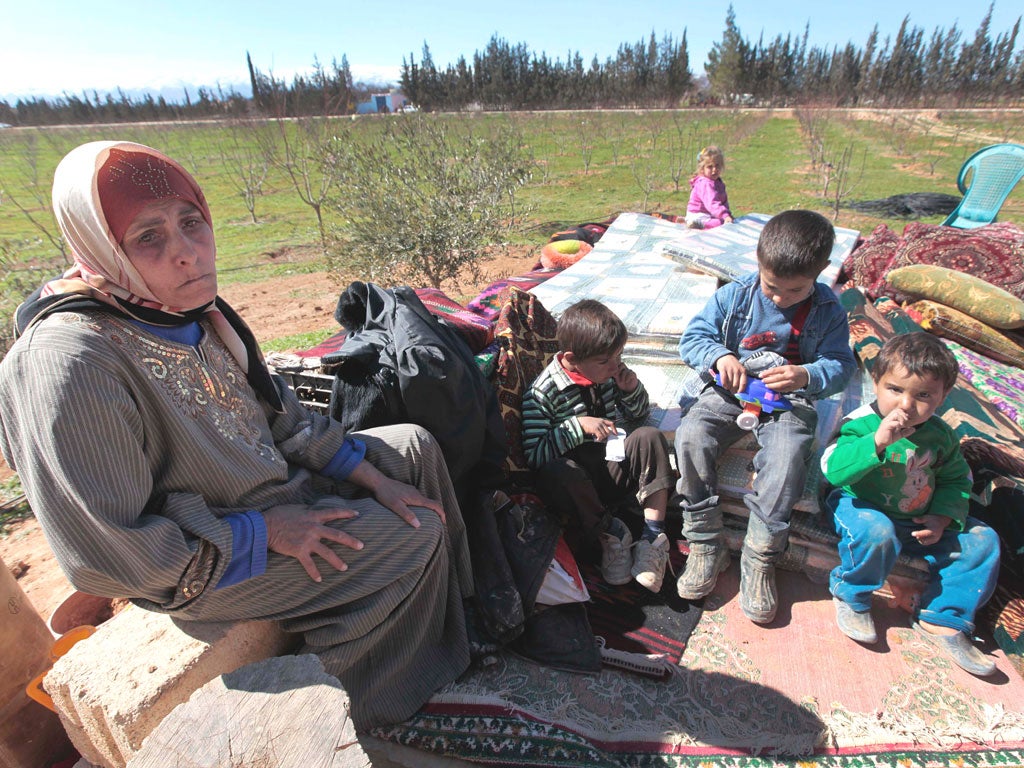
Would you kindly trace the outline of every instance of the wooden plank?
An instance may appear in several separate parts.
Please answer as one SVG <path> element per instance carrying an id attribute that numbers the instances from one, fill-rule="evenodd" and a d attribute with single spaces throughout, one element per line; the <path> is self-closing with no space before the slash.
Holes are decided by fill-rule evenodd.
<path id="1" fill-rule="evenodd" d="M 302 766 L 306 768 L 365 768 L 373 764 L 361 746 L 349 715 L 350 702 L 338 679 L 326 673 L 319 659 L 311 654 L 273 658 L 248 665 L 210 681 L 174 710 L 155 728 L 129 763 L 128 768 L 237 768 L 275 768 L 279 766 Z"/>

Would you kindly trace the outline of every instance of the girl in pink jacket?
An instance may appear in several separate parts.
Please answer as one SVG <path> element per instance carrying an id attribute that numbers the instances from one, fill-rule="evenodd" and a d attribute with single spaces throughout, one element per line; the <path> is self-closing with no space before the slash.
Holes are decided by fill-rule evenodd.
<path id="1" fill-rule="evenodd" d="M 685 221 L 688 227 L 700 229 L 709 229 L 734 221 L 729 207 L 725 184 L 720 175 L 724 168 L 724 155 L 721 149 L 711 144 L 700 151 L 698 155 L 697 171 L 690 180 L 691 192 Z"/>

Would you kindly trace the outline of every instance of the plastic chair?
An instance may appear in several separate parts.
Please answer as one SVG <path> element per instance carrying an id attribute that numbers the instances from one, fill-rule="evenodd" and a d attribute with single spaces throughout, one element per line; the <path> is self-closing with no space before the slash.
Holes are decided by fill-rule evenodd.
<path id="1" fill-rule="evenodd" d="M 943 225 L 966 229 L 975 228 L 994 221 L 1003 203 L 1015 186 L 1024 176 L 1024 146 L 1011 143 L 1003 143 L 986 147 L 976 152 L 965 161 L 959 173 L 957 184 L 963 198 L 955 210 L 948 216 Z M 969 174 L 971 176 L 969 186 L 965 184 Z"/>

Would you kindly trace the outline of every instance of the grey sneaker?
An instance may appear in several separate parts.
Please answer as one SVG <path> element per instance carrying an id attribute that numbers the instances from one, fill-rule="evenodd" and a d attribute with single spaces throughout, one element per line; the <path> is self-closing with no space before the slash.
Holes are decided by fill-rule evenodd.
<path id="1" fill-rule="evenodd" d="M 870 612 L 858 612 L 848 603 L 834 596 L 833 601 L 836 613 L 836 622 L 840 630 L 848 637 L 860 643 L 873 644 L 877 642 L 877 633 Z"/>
<path id="2" fill-rule="evenodd" d="M 944 650 L 952 661 L 967 672 L 980 677 L 986 677 L 994 674 L 997 670 L 996 664 L 981 652 L 962 631 L 951 635 L 934 634 L 922 627 L 918 622 L 914 620 L 913 627 L 918 633 L 929 640 L 932 644 Z"/>
<path id="3" fill-rule="evenodd" d="M 642 586 L 655 593 L 660 592 L 669 556 L 669 540 L 665 533 L 660 533 L 652 543 L 642 538 L 635 546 L 634 559 L 631 573 L 635 580 Z"/>
<path id="4" fill-rule="evenodd" d="M 711 543 L 694 542 L 690 544 L 690 552 L 687 558 L 684 571 L 677 581 L 677 593 L 682 599 L 693 600 L 705 597 L 714 589 L 718 576 L 728 568 L 730 558 L 729 549 L 719 542 Z"/>
<path id="5" fill-rule="evenodd" d="M 768 624 L 775 618 L 777 608 L 777 592 L 775 582 L 775 568 L 773 564 L 756 563 L 745 555 L 741 557 L 740 590 L 740 607 L 749 620 L 758 624 Z"/>
<path id="6" fill-rule="evenodd" d="M 603 579 L 610 585 L 622 585 L 627 583 L 632 579 L 631 568 L 632 558 L 631 548 L 633 543 L 631 534 L 623 522 L 617 518 L 612 518 L 609 531 L 600 535 L 602 551 L 601 570 Z"/>

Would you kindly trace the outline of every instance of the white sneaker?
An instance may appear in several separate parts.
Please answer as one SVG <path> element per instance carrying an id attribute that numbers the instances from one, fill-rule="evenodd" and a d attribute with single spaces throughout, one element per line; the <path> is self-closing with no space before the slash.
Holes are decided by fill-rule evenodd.
<path id="1" fill-rule="evenodd" d="M 660 533 L 652 543 L 642 538 L 635 546 L 634 561 L 631 572 L 636 581 L 642 586 L 655 593 L 660 592 L 669 556 L 669 541 L 665 533 Z"/>
<path id="2" fill-rule="evenodd" d="M 622 521 L 613 517 L 609 532 L 600 534 L 602 550 L 601 570 L 602 576 L 607 583 L 613 585 L 622 585 L 628 583 L 631 579 L 631 557 L 632 537 L 628 529 Z"/>

